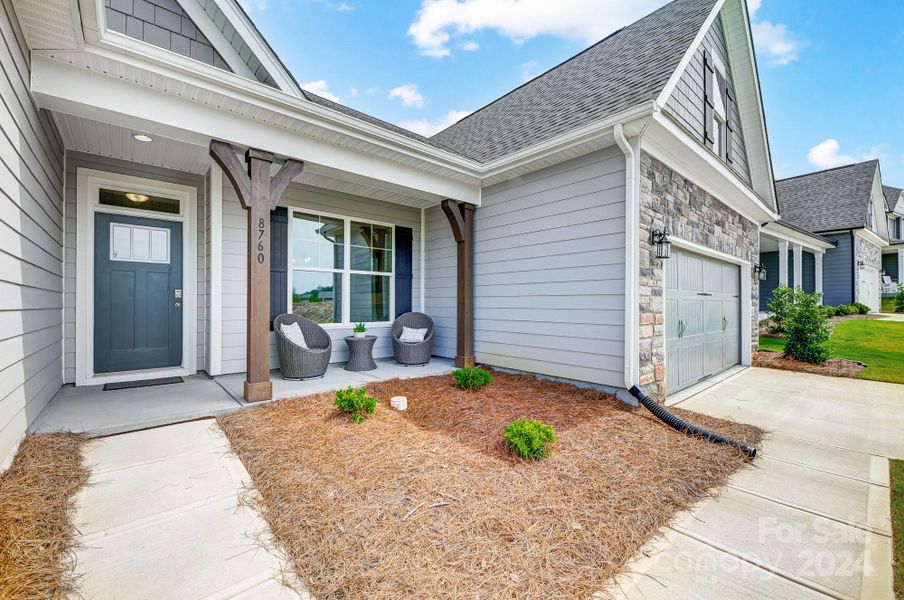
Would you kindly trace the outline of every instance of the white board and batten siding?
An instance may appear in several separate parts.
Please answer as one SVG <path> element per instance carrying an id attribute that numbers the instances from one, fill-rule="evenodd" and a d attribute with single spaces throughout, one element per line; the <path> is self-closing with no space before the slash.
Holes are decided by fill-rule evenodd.
<path id="1" fill-rule="evenodd" d="M 244 373 L 246 366 L 247 268 L 247 215 L 228 179 L 224 177 L 223 191 L 222 318 L 222 373 Z M 420 209 L 293 183 L 285 191 L 279 205 L 301 210 L 407 227 L 413 229 L 413 255 L 412 266 L 415 278 L 412 284 L 412 310 L 418 310 L 420 289 L 418 277 L 420 270 Z M 335 327 L 326 325 L 333 342 L 331 362 L 345 362 L 348 357 L 348 349 L 343 338 L 352 334 L 352 326 Z M 390 322 L 383 325 L 369 327 L 369 333 L 379 336 L 373 351 L 374 358 L 391 357 L 393 353 L 390 336 Z M 270 333 L 270 368 L 278 368 L 275 337 Z M 287 310 L 289 290 L 285 290 Z M 292 280 L 290 263 L 289 283 Z"/>
<path id="2" fill-rule="evenodd" d="M 613 146 L 482 190 L 482 205 L 475 213 L 474 277 L 474 357 L 480 363 L 604 385 L 624 386 L 625 164 L 623 152 Z M 431 208 L 427 218 L 426 309 L 438 324 L 437 355 L 455 356 L 455 245 L 443 213 Z"/>
<path id="3" fill-rule="evenodd" d="M 6 467 L 26 430 L 62 384 L 62 331 L 64 231 L 63 172 L 63 144 L 50 115 L 37 109 L 28 91 L 30 76 L 29 53 L 9 0 L 0 2 L 0 185 L 0 472 Z"/>
<path id="4" fill-rule="evenodd" d="M 207 217 L 209 212 L 206 207 L 205 180 L 203 176 L 175 170 L 79 152 L 69 151 L 66 156 L 65 166 L 66 172 L 65 181 L 66 223 L 65 227 L 66 253 L 65 267 L 66 289 L 64 307 L 65 336 L 64 345 L 64 383 L 74 383 L 76 379 L 75 364 L 76 342 L 76 243 L 78 194 L 77 189 L 78 169 L 81 168 L 195 187 L 197 191 L 197 270 L 196 274 L 197 308 L 197 344 L 196 367 L 199 371 L 205 369 L 206 360 L 208 311 L 207 284 L 208 244 Z M 153 214 L 149 213 L 147 218 L 153 218 Z"/>

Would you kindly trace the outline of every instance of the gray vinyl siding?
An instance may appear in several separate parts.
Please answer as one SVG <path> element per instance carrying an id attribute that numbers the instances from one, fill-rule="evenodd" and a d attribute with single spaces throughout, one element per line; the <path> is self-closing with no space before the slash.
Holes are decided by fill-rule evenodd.
<path id="1" fill-rule="evenodd" d="M 202 176 L 169 169 L 83 153 L 70 151 L 66 157 L 66 186 L 65 190 L 66 212 L 66 242 L 64 320 L 65 325 L 64 356 L 65 369 L 64 378 L 65 383 L 75 383 L 75 355 L 76 351 L 75 328 L 76 296 L 77 169 L 84 168 L 123 175 L 139 177 L 193 187 L 197 190 L 198 205 L 196 209 L 198 223 L 196 287 L 197 295 L 197 369 L 204 369 L 206 355 L 207 305 L 206 210 L 205 206 L 204 180 Z"/>
<path id="2" fill-rule="evenodd" d="M 222 373 L 244 372 L 246 365 L 247 281 L 247 215 L 228 179 L 224 177 L 223 190 Z M 418 275 L 420 271 L 420 209 L 380 201 L 292 183 L 278 205 L 302 209 L 317 213 L 324 213 L 409 227 L 413 230 L 413 256 L 412 265 L 415 276 L 412 287 L 412 308 L 419 311 L 420 282 Z M 351 335 L 351 327 L 327 327 L 333 341 L 332 362 L 347 361 L 348 351 L 343 337 Z M 393 356 L 389 332 L 390 322 L 383 326 L 371 326 L 368 332 L 378 336 L 372 355 L 379 358 Z M 275 342 L 271 333 L 270 356 L 271 369 L 278 366 Z M 289 290 L 285 290 L 287 312 Z"/>
<path id="3" fill-rule="evenodd" d="M 612 147 L 483 189 L 481 207 L 475 212 L 474 280 L 474 349 L 477 362 L 581 381 L 616 386 L 624 386 L 625 162 L 621 150 Z M 427 291 L 433 296 L 432 284 L 443 282 L 434 276 Z M 444 263 L 452 257 L 446 253 L 437 258 Z M 427 255 L 434 264 L 432 244 Z"/>
<path id="4" fill-rule="evenodd" d="M 702 142 L 704 134 L 704 98 L 703 59 L 704 49 L 711 49 L 726 70 L 724 74 L 731 89 L 734 90 L 733 82 L 721 18 L 717 18 L 707 33 L 701 46 L 693 56 L 686 69 L 668 100 L 665 109 L 698 140 Z M 732 167 L 738 176 L 747 183 L 751 182 L 746 150 L 739 112 L 735 109 L 732 120 L 733 134 L 732 153 Z M 744 103 L 745 99 L 737 99 L 738 104 Z"/>
<path id="5" fill-rule="evenodd" d="M 813 254 L 809 252 L 803 251 L 802 256 L 802 277 L 801 288 L 808 293 L 815 293 L 815 258 Z"/>
<path id="6" fill-rule="evenodd" d="M 456 352 L 456 246 L 448 220 L 439 206 L 425 210 L 425 311 L 435 322 L 434 355 L 454 359 Z M 481 209 L 477 209 L 475 215 L 479 213 Z"/>
<path id="7" fill-rule="evenodd" d="M 63 224 L 63 144 L 49 114 L 38 109 L 29 94 L 30 68 L 29 53 L 9 0 L 2 0 L 0 7 L 0 186 L 0 471 L 6 466 L 27 428 L 62 384 Z"/>
<path id="8" fill-rule="evenodd" d="M 844 233 L 830 234 L 823 233 L 822 236 L 837 243 L 837 247 L 828 249 L 823 260 L 823 274 L 824 304 L 834 306 L 854 302 L 854 286 L 853 235 L 849 231 Z"/>
<path id="9" fill-rule="evenodd" d="M 759 311 L 766 311 L 768 307 L 768 303 L 771 298 L 774 291 L 779 286 L 779 253 L 775 251 L 760 253 L 760 262 L 766 269 L 766 279 L 759 283 Z"/>

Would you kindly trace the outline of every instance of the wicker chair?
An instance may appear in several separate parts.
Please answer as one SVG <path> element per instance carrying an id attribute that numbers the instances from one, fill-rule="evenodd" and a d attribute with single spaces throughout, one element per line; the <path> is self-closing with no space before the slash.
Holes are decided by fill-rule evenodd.
<path id="1" fill-rule="evenodd" d="M 285 314 L 275 317 L 273 328 L 276 334 L 279 364 L 283 379 L 296 380 L 321 377 L 325 374 L 329 364 L 331 355 L 331 338 L 323 328 L 309 320 L 295 315 Z M 287 339 L 284 335 L 280 326 L 284 324 L 289 325 L 293 323 L 298 323 L 308 348 L 301 348 Z"/>
<path id="2" fill-rule="evenodd" d="M 409 312 L 401 315 L 394 321 L 391 330 L 393 348 L 395 360 L 398 364 L 406 366 L 411 365 L 426 365 L 430 360 L 432 355 L 435 326 L 431 318 L 425 314 L 416 312 Z M 426 328 L 428 330 L 423 342 L 409 343 L 399 341 L 404 327 L 422 329 Z"/>

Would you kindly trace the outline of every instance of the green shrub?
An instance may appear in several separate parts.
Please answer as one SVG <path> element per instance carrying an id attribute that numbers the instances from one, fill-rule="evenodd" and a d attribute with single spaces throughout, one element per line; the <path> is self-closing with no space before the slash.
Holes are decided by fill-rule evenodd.
<path id="1" fill-rule="evenodd" d="M 857 308 L 854 305 L 848 304 L 836 306 L 836 316 L 846 316 L 856 314 L 859 312 Z"/>
<path id="2" fill-rule="evenodd" d="M 871 311 L 870 307 L 864 304 L 859 302 L 854 302 L 851 306 L 855 308 L 858 312 L 853 314 L 867 314 Z"/>
<path id="3" fill-rule="evenodd" d="M 895 312 L 904 312 L 904 283 L 899 283 L 897 287 L 897 292 L 894 298 L 894 308 Z"/>
<path id="4" fill-rule="evenodd" d="M 353 389 L 350 385 L 348 388 L 336 391 L 336 397 L 334 401 L 334 407 L 349 414 L 353 423 L 360 423 L 364 421 L 366 417 L 374 413 L 376 403 L 376 399 L 368 394 L 364 388 Z"/>
<path id="5" fill-rule="evenodd" d="M 510 423 L 504 430 L 504 437 L 506 444 L 510 451 L 521 458 L 530 459 L 541 459 L 547 457 L 551 452 L 550 444 L 555 443 L 557 439 L 553 427 L 535 419 L 520 419 Z"/>
<path id="6" fill-rule="evenodd" d="M 794 297 L 794 290 L 786 285 L 779 285 L 773 292 L 772 296 L 768 302 L 767 307 L 769 315 L 769 322 L 767 326 L 768 330 L 772 333 L 781 333 L 785 331 L 787 318 L 793 307 Z"/>
<path id="7" fill-rule="evenodd" d="M 836 307 L 821 305 L 820 310 L 827 319 L 836 316 L 837 312 Z"/>
<path id="8" fill-rule="evenodd" d="M 824 362 L 830 355 L 826 344 L 830 336 L 827 320 L 819 305 L 820 293 L 808 294 L 799 289 L 795 292 L 793 309 L 788 317 L 786 326 L 787 342 L 785 349 L 785 355 L 797 360 L 817 364 Z"/>
<path id="9" fill-rule="evenodd" d="M 474 389 L 482 387 L 492 383 L 493 378 L 491 373 L 488 370 L 477 367 L 464 367 L 466 368 L 456 369 L 452 373 L 458 387 L 462 389 Z"/>

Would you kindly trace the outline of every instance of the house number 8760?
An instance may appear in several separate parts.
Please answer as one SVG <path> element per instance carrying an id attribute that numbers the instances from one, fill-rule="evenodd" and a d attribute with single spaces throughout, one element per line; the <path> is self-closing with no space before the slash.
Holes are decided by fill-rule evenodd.
<path id="1" fill-rule="evenodd" d="M 258 243 L 257 248 L 258 252 L 257 257 L 257 261 L 259 264 L 263 264 L 265 260 L 264 250 L 263 239 L 265 232 L 265 220 L 261 217 L 258 222 Z"/>

